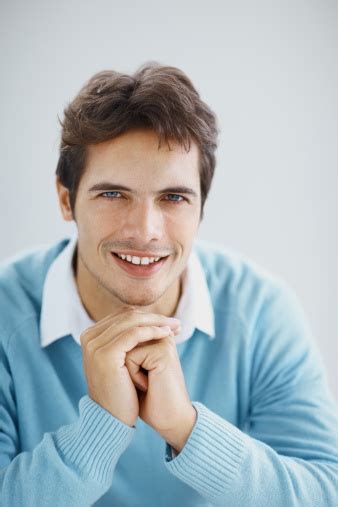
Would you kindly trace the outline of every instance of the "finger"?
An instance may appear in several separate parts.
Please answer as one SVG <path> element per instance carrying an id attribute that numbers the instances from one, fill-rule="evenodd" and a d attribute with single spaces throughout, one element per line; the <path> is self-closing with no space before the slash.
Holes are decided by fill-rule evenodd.
<path id="1" fill-rule="evenodd" d="M 121 316 L 126 315 L 127 311 L 130 311 L 130 308 L 125 306 L 125 307 L 120 308 L 118 312 L 108 314 L 108 315 L 91 326 L 83 331 L 81 334 L 80 339 L 82 345 L 86 343 L 91 339 L 99 334 L 99 331 L 103 331 L 109 327 L 114 319 L 117 320 Z"/>
<path id="2" fill-rule="evenodd" d="M 142 372 L 141 367 L 141 365 L 136 362 L 132 357 L 128 357 L 128 355 L 127 354 L 125 363 L 129 372 L 131 378 L 136 387 L 145 392 L 148 388 L 148 378 L 146 374 Z"/>
<path id="3" fill-rule="evenodd" d="M 81 333 L 80 340 L 82 345 L 97 337 L 102 332 L 109 328 L 113 323 L 117 323 L 125 320 L 128 313 L 131 315 L 135 313 L 139 313 L 141 312 L 135 308 L 137 307 L 132 307 L 124 305 L 119 310 L 109 314 L 105 317 L 88 328 Z"/>
<path id="4" fill-rule="evenodd" d="M 115 319 L 104 329 L 102 331 L 98 336 L 96 335 L 90 336 L 87 341 L 87 347 L 89 346 L 91 351 L 94 351 L 111 341 L 116 339 L 121 333 L 137 327 L 150 326 L 154 326 L 158 327 L 169 326 L 173 331 L 181 329 L 180 328 L 179 320 L 166 317 L 159 314 L 151 314 L 131 312 L 129 316 L 127 311 L 127 313 L 119 319 Z"/>
<path id="5" fill-rule="evenodd" d="M 181 326 L 177 327 L 179 328 L 172 329 L 172 336 L 177 336 L 181 331 Z M 147 345 L 152 345 L 150 344 L 158 343 L 158 340 L 156 339 L 152 339 L 147 342 Z M 145 344 L 141 343 L 135 346 L 133 350 L 134 350 L 140 347 L 144 347 L 144 345 Z"/>
<path id="6" fill-rule="evenodd" d="M 88 329 L 88 331 L 94 331 L 102 326 L 106 328 L 108 327 L 110 322 L 114 320 L 119 321 L 128 314 L 132 315 L 136 314 L 149 315 L 153 315 L 155 314 L 148 313 L 138 309 L 139 308 L 135 306 L 124 305 L 113 313 L 107 314 L 104 318 L 97 322 Z M 166 318 L 170 320 L 174 320 L 180 323 L 179 319 L 174 319 L 170 317 L 162 316 Z"/>
<path id="7" fill-rule="evenodd" d="M 125 364 L 135 385 L 140 387 L 144 391 L 148 389 L 148 372 L 149 372 L 157 368 L 159 364 L 161 364 L 165 358 L 166 362 L 172 355 L 172 351 L 177 349 L 175 343 L 167 339 L 159 341 L 158 339 L 155 344 L 149 341 L 145 343 L 141 344 L 134 348 L 126 354 Z"/>
<path id="8" fill-rule="evenodd" d="M 124 363 L 125 361 L 126 354 L 140 343 L 146 342 L 150 340 L 160 340 L 167 337 L 172 336 L 172 332 L 170 326 L 157 327 L 159 326 L 141 326 L 121 333 L 115 340 L 111 340 L 106 344 L 98 348 L 95 352 L 101 355 L 114 357 L 118 364 Z"/>

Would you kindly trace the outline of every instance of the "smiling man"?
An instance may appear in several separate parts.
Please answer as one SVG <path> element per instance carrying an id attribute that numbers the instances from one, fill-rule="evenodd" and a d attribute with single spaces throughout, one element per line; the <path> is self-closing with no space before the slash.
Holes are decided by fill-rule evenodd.
<path id="1" fill-rule="evenodd" d="M 55 182 L 63 218 L 76 224 L 74 236 L 3 262 L 0 271 L 0 491 L 1 505 L 16 506 L 172 506 L 325 506 L 338 505 L 338 411 L 327 384 L 323 365 L 303 311 L 294 293 L 281 281 L 237 253 L 196 239 L 214 172 L 217 131 L 216 116 L 202 100 L 188 77 L 179 69 L 149 63 L 130 76 L 107 70 L 92 76 L 65 110 Z"/>
<path id="2" fill-rule="evenodd" d="M 74 213 L 79 235 L 78 247 L 77 281 L 81 297 L 87 309 L 95 320 L 99 320 L 123 303 L 129 305 L 148 306 L 149 311 L 172 316 L 177 305 L 180 289 L 180 276 L 185 268 L 200 221 L 201 205 L 198 147 L 194 142 L 187 153 L 176 141 L 171 141 L 171 150 L 166 146 L 158 148 L 158 135 L 151 129 L 134 129 L 120 135 L 116 138 L 88 147 L 86 170 L 80 181 Z M 69 204 L 68 190 L 58 182 L 58 188 L 64 219 L 73 220 L 73 214 Z"/>

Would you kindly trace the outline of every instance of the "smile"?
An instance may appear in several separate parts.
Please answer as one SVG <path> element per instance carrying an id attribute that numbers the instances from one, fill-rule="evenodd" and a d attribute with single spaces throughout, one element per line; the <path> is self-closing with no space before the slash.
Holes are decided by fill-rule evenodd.
<path id="1" fill-rule="evenodd" d="M 115 254 L 121 259 L 136 265 L 148 265 L 157 262 L 162 258 L 160 257 L 155 257 L 157 258 L 151 257 L 141 257 L 128 255 L 120 254 Z"/>
<path id="2" fill-rule="evenodd" d="M 163 266 L 169 257 L 170 256 L 162 257 L 140 257 L 121 254 L 117 254 L 113 252 L 110 252 L 116 264 L 123 270 L 127 273 L 136 277 L 143 278 L 151 276 L 158 272 Z"/>

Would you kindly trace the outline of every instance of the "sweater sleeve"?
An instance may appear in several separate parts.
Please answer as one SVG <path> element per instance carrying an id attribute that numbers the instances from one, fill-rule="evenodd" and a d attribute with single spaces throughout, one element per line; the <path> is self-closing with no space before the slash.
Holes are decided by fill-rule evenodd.
<path id="1" fill-rule="evenodd" d="M 116 463 L 131 441 L 136 429 L 124 424 L 95 402 L 87 394 L 79 400 L 79 416 L 75 423 L 62 426 L 55 432 L 45 433 L 39 444 L 31 451 L 19 452 L 19 437 L 16 429 L 15 402 L 11 375 L 4 353 L 0 351 L 0 477 L 0 505 L 5 506 L 14 506 L 18 507 L 55 505 L 56 498 L 58 506 L 88 506 L 97 501 L 111 486 Z"/>
<path id="2" fill-rule="evenodd" d="M 338 505 L 338 410 L 329 389 L 321 357 L 316 347 L 303 311 L 293 291 L 285 287 L 267 302 L 261 311 L 251 334 L 250 343 L 251 368 L 250 395 L 246 424 L 240 429 L 227 421 L 198 401 L 193 403 L 197 411 L 197 419 L 185 446 L 174 459 L 171 453 L 171 447 L 166 443 L 165 465 L 169 471 L 194 489 L 216 506 L 230 505 L 234 507 L 250 505 L 264 507 L 299 507 L 326 507 Z"/>

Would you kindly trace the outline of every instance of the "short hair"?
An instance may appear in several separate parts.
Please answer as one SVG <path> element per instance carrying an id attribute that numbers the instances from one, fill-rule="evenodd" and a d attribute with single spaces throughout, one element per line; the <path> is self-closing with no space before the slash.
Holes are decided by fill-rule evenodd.
<path id="1" fill-rule="evenodd" d="M 112 139 L 134 128 L 151 128 L 157 133 L 159 140 L 159 147 L 166 142 L 170 150 L 170 140 L 176 141 L 189 152 L 191 140 L 196 142 L 199 148 L 199 163 L 201 202 L 201 220 L 203 216 L 204 204 L 210 189 L 216 163 L 215 151 L 217 147 L 218 128 L 216 116 L 207 104 L 201 100 L 190 79 L 180 69 L 170 66 L 163 66 L 156 62 L 148 62 L 140 67 L 132 76 L 111 70 L 105 70 L 97 73 L 88 80 L 64 110 L 64 121 L 59 120 L 62 127 L 59 158 L 56 169 L 59 180 L 69 191 L 71 209 L 74 217 L 76 196 L 80 180 L 85 170 L 87 146 Z"/>

